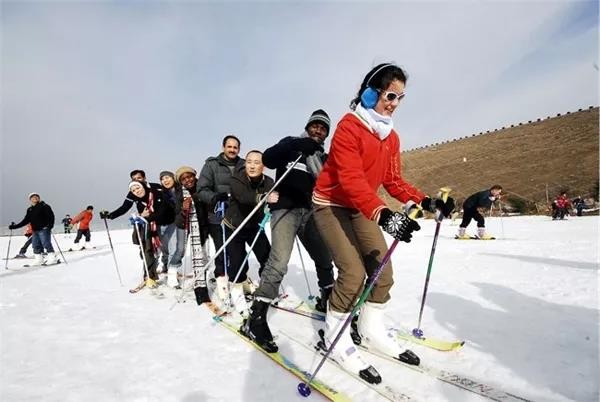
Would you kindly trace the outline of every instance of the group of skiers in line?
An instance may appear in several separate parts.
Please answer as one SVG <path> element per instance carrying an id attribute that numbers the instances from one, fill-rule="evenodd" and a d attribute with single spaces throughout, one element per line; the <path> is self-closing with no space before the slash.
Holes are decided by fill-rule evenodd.
<path id="1" fill-rule="evenodd" d="M 245 318 L 239 330 L 268 352 L 278 351 L 268 324 L 267 313 L 271 304 L 280 294 L 280 289 L 297 237 L 314 262 L 320 291 L 315 308 L 326 313 L 326 341 L 331 343 L 365 287 L 365 281 L 375 273 L 388 249 L 382 230 L 399 241 L 410 242 L 413 232 L 420 229 L 413 212 L 423 210 L 448 217 L 454 208 L 454 200 L 428 197 L 401 177 L 399 136 L 393 129 L 392 114 L 405 94 L 406 74 L 400 67 L 386 62 L 375 67 L 367 74 L 350 106 L 352 110 L 341 119 L 333 135 L 329 155 L 322 147 L 330 133 L 331 119 L 323 109 L 315 110 L 309 117 L 302 133 L 298 136 L 285 137 L 264 151 L 252 150 L 240 158 L 241 140 L 230 134 L 222 140 L 222 153 L 207 159 L 199 174 L 194 168 L 187 166 L 160 173 L 160 183 L 148 183 L 143 170 L 133 170 L 123 205 L 112 211 L 101 211 L 101 219 L 112 219 L 124 215 L 135 203 L 139 216 L 131 219 L 134 226 L 133 238 L 143 252 L 145 285 L 154 286 L 159 277 L 159 262 L 155 255 L 162 249 L 162 265 L 167 268 L 167 285 L 178 286 L 186 240 L 190 239 L 195 298 L 198 304 L 212 304 L 207 277 L 208 262 L 213 261 L 217 298 L 230 305 Z M 383 319 L 393 283 L 392 265 L 389 261 L 383 268 L 379 277 L 361 310 L 357 327 L 365 342 L 385 353 L 419 363 L 418 357 L 402 347 L 388 331 Z M 379 373 L 363 359 L 347 332 L 339 340 L 332 352 L 334 358 L 346 367 L 373 382 L 381 381 Z M 260 280 L 257 287 L 248 280 L 246 244 L 250 246 L 260 265 Z M 381 185 L 395 198 L 406 205 L 403 211 L 393 211 L 378 197 L 377 190 Z M 210 259 L 205 245 L 210 237 L 217 253 Z M 264 166 L 276 170 L 276 181 L 262 173 Z M 270 220 L 271 243 L 264 232 L 264 225 Z M 254 294 L 252 304 L 248 306 L 244 293 Z M 335 279 L 333 269 L 334 263 L 339 272 Z"/>
<path id="2" fill-rule="evenodd" d="M 195 297 L 198 304 L 212 304 L 207 278 L 209 262 L 213 260 L 217 297 L 223 302 L 229 302 L 244 318 L 240 331 L 269 353 L 278 350 L 268 324 L 267 313 L 272 302 L 277 299 L 296 239 L 300 240 L 314 263 L 320 290 L 315 309 L 326 313 L 325 339 L 329 347 L 342 324 L 347 320 L 367 281 L 381 269 L 378 279 L 361 308 L 356 330 L 372 348 L 417 365 L 420 359 L 400 345 L 383 321 L 393 282 L 392 263 L 380 264 L 388 250 L 383 231 L 399 241 L 410 242 L 414 231 L 421 230 L 414 217 L 420 211 L 433 212 L 438 220 L 449 216 L 454 209 L 454 199 L 429 197 L 402 178 L 401 171 L 399 136 L 394 129 L 392 115 L 405 95 L 406 73 L 394 63 L 384 63 L 375 67 L 366 74 L 355 97 L 350 103 L 351 111 L 341 118 L 333 135 L 328 155 L 322 146 L 330 133 L 331 121 L 323 109 L 313 111 L 300 135 L 286 137 L 264 151 L 252 150 L 240 158 L 241 142 L 234 134 L 223 138 L 221 154 L 207 159 L 199 174 L 194 168 L 188 166 L 160 173 L 160 183 L 149 183 L 143 170 L 132 170 L 127 194 L 121 206 L 111 212 L 104 210 L 99 214 L 102 219 L 113 219 L 126 214 L 134 204 L 139 215 L 132 217 L 134 243 L 138 244 L 144 261 L 144 281 L 140 286 L 155 286 L 160 271 L 166 268 L 168 286 L 178 287 L 187 238 L 190 242 Z M 365 361 L 353 342 L 349 332 L 345 331 L 339 338 L 332 352 L 332 357 L 345 367 L 373 383 L 381 382 L 381 377 L 375 368 Z M 501 193 L 500 185 L 468 198 L 464 205 L 465 215 L 460 229 L 463 233 L 471 219 L 476 219 L 479 228 L 484 228 L 484 220 L 476 208 L 488 206 Z M 260 265 L 258 287 L 249 280 L 246 245 L 250 246 Z M 404 210 L 396 211 L 388 207 L 376 192 L 380 186 L 405 205 Z M 211 259 L 207 250 L 207 241 L 210 236 L 217 252 Z M 52 227 L 53 219 L 34 225 L 34 231 Z M 42 230 L 37 250 L 51 244 Z M 262 173 L 264 166 L 276 170 L 276 181 Z M 270 221 L 271 243 L 263 231 L 266 222 Z M 248 306 L 244 293 L 253 293 L 252 305 Z M 334 263 L 339 272 L 335 279 L 333 268 Z M 159 270 L 159 251 L 163 266 Z M 259 207 L 263 202 L 268 208 Z"/>
<path id="3" fill-rule="evenodd" d="M 31 205 L 28 208 L 24 217 L 19 223 L 11 222 L 9 228 L 11 231 L 25 226 L 25 231 L 24 235 L 28 238 L 15 257 L 16 259 L 27 258 L 26 253 L 29 246 L 33 245 L 34 261 L 29 265 L 33 266 L 42 265 L 50 265 L 58 263 L 59 259 L 52 244 L 52 231 L 55 221 L 55 215 L 50 205 L 41 200 L 40 195 L 36 192 L 32 192 L 28 197 Z M 82 237 L 85 237 L 85 246 L 81 246 L 81 251 L 88 246 L 91 239 L 90 223 L 93 218 L 93 206 L 90 205 L 74 217 L 70 219 L 70 224 L 79 224 L 74 244 L 78 244 Z"/>

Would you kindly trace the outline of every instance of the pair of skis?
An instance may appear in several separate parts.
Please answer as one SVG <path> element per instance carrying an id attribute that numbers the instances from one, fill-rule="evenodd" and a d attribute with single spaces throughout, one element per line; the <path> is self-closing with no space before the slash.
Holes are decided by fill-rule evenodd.
<path id="1" fill-rule="evenodd" d="M 407 341 L 440 351 L 446 352 L 460 349 L 466 342 L 461 340 L 453 341 L 449 341 L 428 337 L 417 337 L 405 330 L 401 329 L 395 329 L 395 332 L 398 339 Z M 298 304 L 294 304 L 291 306 L 282 305 L 281 303 L 272 306 L 279 310 L 303 316 L 320 321 L 325 321 L 325 314 L 315 310 L 308 302 L 301 302 Z"/>
<path id="2" fill-rule="evenodd" d="M 50 266 L 57 265 L 61 263 L 61 261 L 59 258 L 55 263 L 51 263 L 49 264 L 45 262 L 41 264 L 25 264 L 22 266 L 26 268 L 30 267 L 45 266 Z"/>

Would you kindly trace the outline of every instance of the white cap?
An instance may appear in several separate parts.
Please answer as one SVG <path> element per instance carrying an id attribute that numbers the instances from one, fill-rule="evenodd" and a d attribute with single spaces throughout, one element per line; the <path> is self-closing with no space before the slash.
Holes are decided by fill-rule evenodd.
<path id="1" fill-rule="evenodd" d="M 30 199 L 34 196 L 36 196 L 40 197 L 39 194 L 40 193 L 34 192 L 33 192 L 29 194 L 28 199 Z"/>

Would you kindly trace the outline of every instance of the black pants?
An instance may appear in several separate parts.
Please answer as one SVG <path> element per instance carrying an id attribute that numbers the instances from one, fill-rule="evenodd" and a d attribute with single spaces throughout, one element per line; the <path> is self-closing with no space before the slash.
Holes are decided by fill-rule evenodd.
<path id="1" fill-rule="evenodd" d="M 465 209 L 463 213 L 463 217 L 462 221 L 460 225 L 461 228 L 465 228 L 468 226 L 472 219 L 474 219 L 477 223 L 477 227 L 481 228 L 485 227 L 485 222 L 484 218 L 475 207 L 470 209 Z"/>
<path id="2" fill-rule="evenodd" d="M 260 229 L 254 228 L 245 227 L 238 232 L 233 240 L 228 245 L 226 249 L 229 262 L 229 268 L 228 273 L 230 281 L 234 280 L 240 270 L 242 271 L 239 275 L 236 283 L 243 283 L 247 278 L 247 273 L 249 266 L 247 260 L 243 266 L 241 266 L 247 254 L 245 245 L 251 245 Z M 271 248 L 267 237 L 263 231 L 260 232 L 252 250 L 260 265 L 259 276 L 267 261 Z M 226 235 L 228 239 L 234 231 L 226 226 Z"/>
<path id="3" fill-rule="evenodd" d="M 567 208 L 562 208 L 558 207 L 554 210 L 552 218 L 555 219 L 564 219 L 565 216 L 569 214 L 568 213 Z"/>
<path id="4" fill-rule="evenodd" d="M 140 247 L 140 257 L 142 260 L 143 265 L 142 266 L 144 279 L 147 279 L 146 270 L 144 266 L 144 257 L 147 264 L 148 274 L 150 278 L 154 280 L 158 280 L 158 277 L 156 269 L 158 265 L 158 260 L 155 255 L 150 235 L 147 233 L 143 227 L 140 227 L 141 246 Z M 132 235 L 132 240 L 134 244 L 140 245 L 137 234 L 135 228 Z M 143 249 L 143 255 L 141 254 Z"/>
<path id="5" fill-rule="evenodd" d="M 75 244 L 79 243 L 80 240 L 82 236 L 85 236 L 85 241 L 88 242 L 89 242 L 91 238 L 91 234 L 89 229 L 79 229 L 78 228 L 76 237 L 74 241 Z"/>
<path id="6" fill-rule="evenodd" d="M 19 253 L 21 254 L 25 254 L 29 246 L 31 245 L 33 237 L 31 235 L 27 240 L 26 242 L 21 248 Z"/>

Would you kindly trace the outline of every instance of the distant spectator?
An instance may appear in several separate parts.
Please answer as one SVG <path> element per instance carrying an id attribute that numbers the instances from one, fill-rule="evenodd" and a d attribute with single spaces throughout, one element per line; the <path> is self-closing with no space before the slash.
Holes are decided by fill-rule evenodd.
<path id="1" fill-rule="evenodd" d="M 62 219 L 62 221 L 64 229 L 64 233 L 66 234 L 70 234 L 71 232 L 72 227 L 71 218 L 69 214 L 66 214 L 65 218 Z"/>
<path id="2" fill-rule="evenodd" d="M 564 219 L 565 215 L 569 215 L 568 209 L 571 205 L 570 201 L 567 197 L 567 192 L 562 192 L 554 201 L 555 208 L 553 208 L 553 214 L 552 219 L 555 220 L 559 219 L 562 220 Z"/>
<path id="3" fill-rule="evenodd" d="M 585 206 L 585 204 L 584 200 L 581 195 L 579 196 L 573 200 L 573 206 L 575 207 L 577 216 L 582 216 L 582 212 Z"/>

